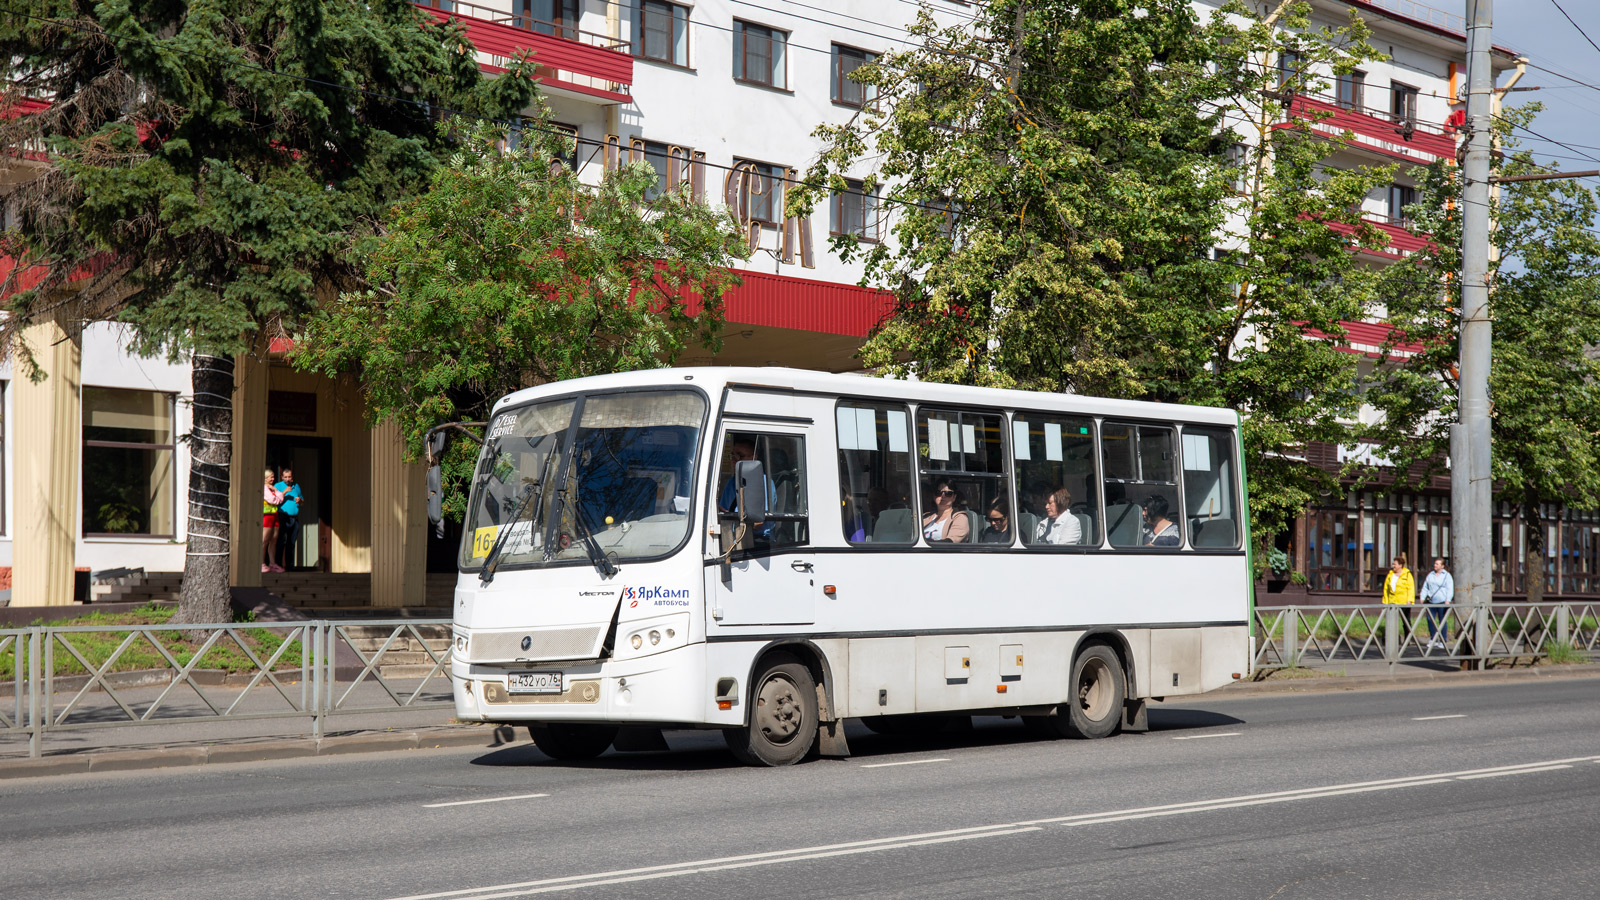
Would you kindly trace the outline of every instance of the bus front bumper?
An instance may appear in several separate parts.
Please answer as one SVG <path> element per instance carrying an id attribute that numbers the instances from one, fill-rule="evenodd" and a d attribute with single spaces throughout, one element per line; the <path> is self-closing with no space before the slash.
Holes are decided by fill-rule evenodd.
<path id="1" fill-rule="evenodd" d="M 566 665 L 512 666 L 453 663 L 452 670 L 457 719 L 473 722 L 584 722 L 629 724 L 740 725 L 743 711 L 719 711 L 707 688 L 705 643 L 689 645 L 639 658 Z M 513 692 L 511 678 L 524 673 L 532 674 L 523 687 Z M 559 693 L 548 676 L 560 673 Z"/>

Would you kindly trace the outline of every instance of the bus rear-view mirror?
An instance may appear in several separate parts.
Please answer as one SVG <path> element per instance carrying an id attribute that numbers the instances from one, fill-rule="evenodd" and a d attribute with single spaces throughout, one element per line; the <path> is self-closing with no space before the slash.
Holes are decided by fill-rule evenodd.
<path id="1" fill-rule="evenodd" d="M 767 482 L 762 462 L 755 460 L 745 460 L 735 463 L 734 476 L 738 490 L 740 519 L 745 522 L 756 523 L 764 522 L 769 515 Z"/>

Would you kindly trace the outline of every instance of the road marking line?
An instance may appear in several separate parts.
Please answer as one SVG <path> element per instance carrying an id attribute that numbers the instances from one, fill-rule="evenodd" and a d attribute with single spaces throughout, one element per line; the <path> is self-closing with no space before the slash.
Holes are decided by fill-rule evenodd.
<path id="1" fill-rule="evenodd" d="M 858 767 L 862 768 L 871 768 L 912 765 L 950 761 L 950 758 L 936 758 L 932 759 L 928 759 L 872 764 L 865 764 Z"/>
<path id="2" fill-rule="evenodd" d="M 1448 783 L 1451 779 L 1469 779 L 1571 768 L 1572 763 L 1600 762 L 1598 755 L 1451 772 L 1419 775 L 1146 807 L 1081 814 L 881 838 L 603 872 L 549 878 L 393 898 L 397 900 L 444 900 L 451 897 L 466 900 L 489 900 L 735 869 L 889 850 L 1040 831 L 1050 825 L 1072 827 L 1314 799 Z"/>
<path id="3" fill-rule="evenodd" d="M 1551 771 L 1571 768 L 1571 765 L 1560 764 L 1540 767 L 1520 769 L 1513 771 L 1497 772 L 1459 776 L 1457 780 L 1471 780 L 1539 772 Z"/>
<path id="4" fill-rule="evenodd" d="M 1427 721 L 1468 717 L 1467 714 L 1452 714 L 1448 715 L 1442 715 L 1419 717 L 1414 717 L 1412 721 Z"/>
<path id="5" fill-rule="evenodd" d="M 1210 734 L 1192 735 L 1174 736 L 1173 739 L 1178 740 L 1184 740 L 1239 736 L 1243 733 L 1235 732 L 1221 733 Z"/>
<path id="6" fill-rule="evenodd" d="M 543 793 L 516 795 L 500 797 L 468 800 L 424 804 L 422 808 L 438 808 L 480 804 L 502 802 L 507 801 L 548 797 L 550 795 Z"/>

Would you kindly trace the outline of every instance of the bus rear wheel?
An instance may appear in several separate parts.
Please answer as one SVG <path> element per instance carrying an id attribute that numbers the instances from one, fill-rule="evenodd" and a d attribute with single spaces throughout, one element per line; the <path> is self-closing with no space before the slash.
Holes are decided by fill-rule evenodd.
<path id="1" fill-rule="evenodd" d="M 816 743 L 818 724 L 816 684 L 806 666 L 789 655 L 770 657 L 753 683 L 750 722 L 746 727 L 724 729 L 724 739 L 735 757 L 747 765 L 770 766 L 786 766 L 801 761 Z"/>
<path id="2" fill-rule="evenodd" d="M 552 724 L 529 724 L 530 736 L 539 750 L 553 759 L 571 761 L 593 759 L 604 753 L 611 745 L 617 734 L 618 728 L 613 726 L 582 724 Z"/>
<path id="3" fill-rule="evenodd" d="M 1057 717 L 1067 736 L 1081 738 L 1102 738 L 1112 735 L 1119 728 L 1127 690 L 1125 673 L 1118 655 L 1106 644 L 1094 644 L 1084 649 L 1074 662 L 1071 683 L 1073 692 Z"/>

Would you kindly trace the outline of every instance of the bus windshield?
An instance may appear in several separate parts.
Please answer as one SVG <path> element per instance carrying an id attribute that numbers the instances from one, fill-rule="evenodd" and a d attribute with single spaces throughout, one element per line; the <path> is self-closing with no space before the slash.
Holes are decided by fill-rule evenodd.
<path id="1" fill-rule="evenodd" d="M 459 565 L 464 569 L 481 568 L 502 531 L 508 528 L 500 552 L 502 567 L 516 567 L 590 558 L 589 538 L 613 563 L 652 558 L 673 552 L 687 536 L 694 462 L 706 406 L 703 396 L 693 391 L 647 391 L 596 395 L 534 404 L 502 412 L 491 421 L 475 474 L 463 534 Z"/>

